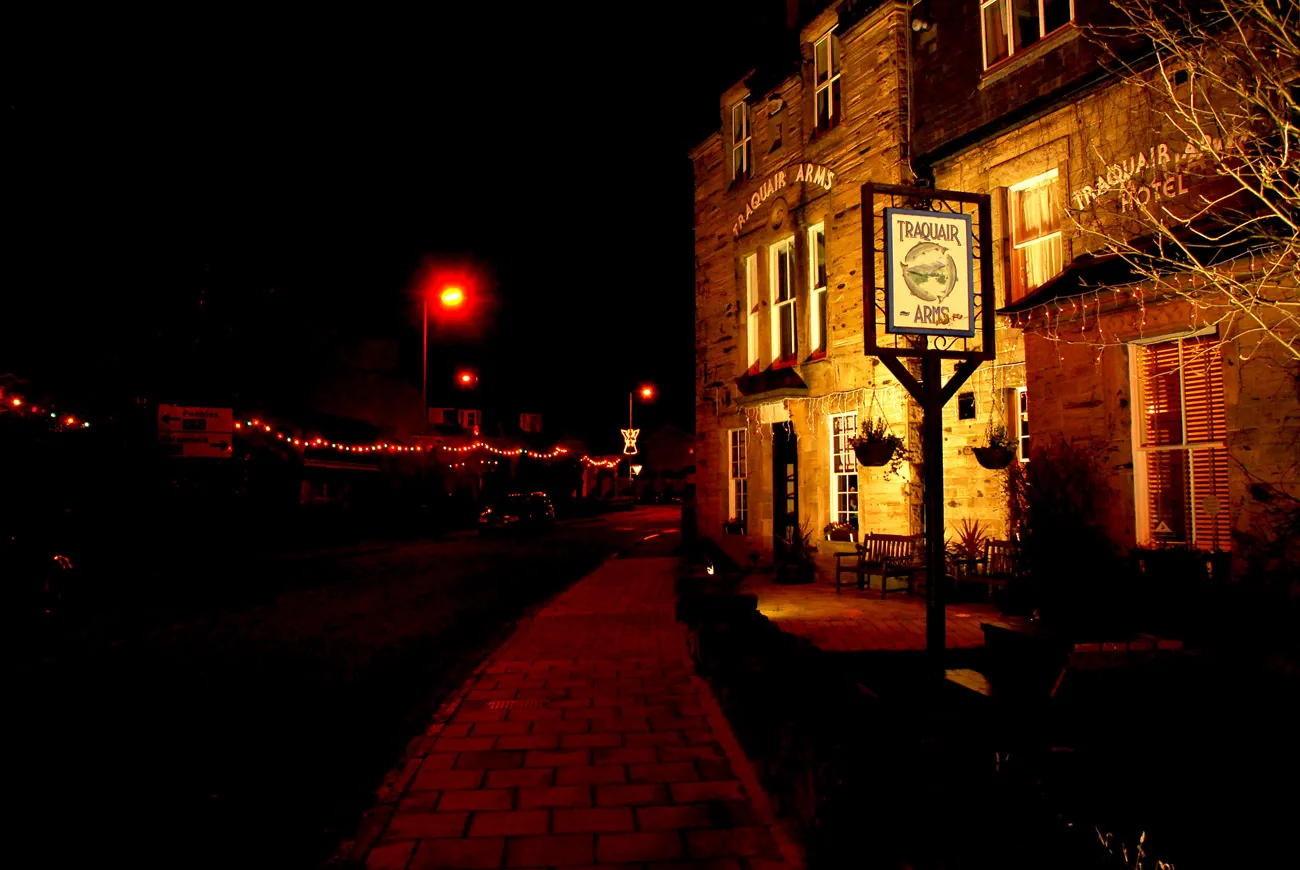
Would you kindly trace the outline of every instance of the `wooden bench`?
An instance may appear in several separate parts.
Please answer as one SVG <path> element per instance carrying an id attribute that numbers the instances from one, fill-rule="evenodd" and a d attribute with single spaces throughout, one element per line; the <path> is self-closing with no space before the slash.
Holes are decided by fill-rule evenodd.
<path id="1" fill-rule="evenodd" d="M 958 572 L 955 577 L 956 582 L 987 585 L 989 598 L 993 597 L 995 588 L 1006 586 L 1009 582 L 1019 578 L 1021 573 L 1021 565 L 1019 545 L 1014 541 L 990 539 L 986 541 L 983 554 L 977 559 L 967 563 L 969 570 Z"/>
<path id="2" fill-rule="evenodd" d="M 836 564 L 835 577 L 837 594 L 842 586 L 841 578 L 843 574 L 854 574 L 859 589 L 870 589 L 869 576 L 881 576 L 881 596 L 883 600 L 889 591 L 901 591 L 902 587 L 892 590 L 887 586 L 890 578 L 905 578 L 907 582 L 906 590 L 911 593 L 914 587 L 916 573 L 924 569 L 924 537 L 918 536 L 868 533 L 852 552 L 835 552 Z"/>

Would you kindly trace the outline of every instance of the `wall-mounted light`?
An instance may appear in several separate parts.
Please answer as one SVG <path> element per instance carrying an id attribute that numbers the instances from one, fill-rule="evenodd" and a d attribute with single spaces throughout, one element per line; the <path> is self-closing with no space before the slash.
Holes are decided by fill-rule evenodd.
<path id="1" fill-rule="evenodd" d="M 914 32 L 919 32 L 926 31 L 931 27 L 931 22 L 918 18 L 912 20 L 911 27 Z"/>

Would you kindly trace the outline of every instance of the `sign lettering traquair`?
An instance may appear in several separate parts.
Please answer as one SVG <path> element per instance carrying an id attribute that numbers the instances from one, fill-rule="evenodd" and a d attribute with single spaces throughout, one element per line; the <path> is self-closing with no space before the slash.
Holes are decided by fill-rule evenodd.
<path id="1" fill-rule="evenodd" d="M 886 329 L 887 333 L 973 337 L 975 333 L 971 216 L 963 214 L 886 207 L 884 211 L 885 229 L 885 247 Z"/>
<path id="2" fill-rule="evenodd" d="M 1201 146 L 1189 141 L 1183 144 L 1166 142 L 1154 143 L 1106 166 L 1096 177 L 1094 183 L 1075 188 L 1069 194 L 1075 210 L 1083 210 L 1099 199 L 1113 192 L 1118 199 L 1121 213 L 1149 206 L 1154 203 L 1181 198 L 1194 190 L 1197 184 L 1217 173 L 1210 151 L 1226 154 L 1238 149 L 1238 143 L 1231 139 L 1224 140 L 1208 139 Z"/>
<path id="3" fill-rule="evenodd" d="M 738 213 L 733 226 L 733 235 L 738 237 L 747 221 L 762 205 L 777 192 L 785 188 L 788 183 L 811 183 L 830 191 L 836 174 L 824 165 L 808 163 L 797 164 L 792 170 L 789 166 L 780 170 L 768 177 L 748 199 L 743 213 Z"/>

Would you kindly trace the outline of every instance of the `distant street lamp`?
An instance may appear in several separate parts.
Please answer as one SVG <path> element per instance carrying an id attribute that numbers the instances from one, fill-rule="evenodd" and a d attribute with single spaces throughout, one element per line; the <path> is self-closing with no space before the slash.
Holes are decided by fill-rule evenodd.
<path id="1" fill-rule="evenodd" d="M 428 429 L 428 397 L 427 393 L 428 377 L 428 333 L 429 311 L 429 291 L 423 293 L 423 345 L 422 386 L 422 422 L 421 427 L 427 435 Z M 465 301 L 465 291 L 459 286 L 452 285 L 443 288 L 439 295 L 440 304 L 447 309 L 459 308 Z"/>
<path id="2" fill-rule="evenodd" d="M 629 419 L 628 428 L 622 431 L 625 443 L 624 454 L 629 456 L 637 454 L 636 441 L 640 431 L 633 427 L 633 401 L 638 392 L 643 401 L 651 401 L 655 395 L 655 389 L 653 385 L 643 384 L 635 391 L 629 393 Z M 633 466 L 629 463 L 629 482 L 634 477 Z"/>

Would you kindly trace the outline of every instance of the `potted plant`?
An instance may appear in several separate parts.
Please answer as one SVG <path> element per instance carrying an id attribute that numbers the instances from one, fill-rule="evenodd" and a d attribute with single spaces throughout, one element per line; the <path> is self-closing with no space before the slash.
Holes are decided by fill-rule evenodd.
<path id="1" fill-rule="evenodd" d="M 850 522 L 831 522 L 825 526 L 824 530 L 825 539 L 829 541 L 852 542 L 856 541 L 857 535 L 857 529 L 856 525 Z"/>
<path id="2" fill-rule="evenodd" d="M 882 418 L 868 418 L 860 428 L 860 435 L 849 437 L 848 442 L 853 449 L 859 464 L 869 466 L 884 466 L 902 452 L 902 440 L 890 432 L 887 421 Z"/>
<path id="3" fill-rule="evenodd" d="M 744 534 L 744 523 L 735 517 L 730 517 L 724 523 L 724 534 L 733 535 L 740 535 Z"/>
<path id="4" fill-rule="evenodd" d="M 805 520 L 798 530 L 792 530 L 788 540 L 778 542 L 782 545 L 779 551 L 774 582 L 784 584 L 809 584 L 815 582 L 815 567 L 814 556 L 816 548 L 812 541 L 811 529 Z"/>
<path id="5" fill-rule="evenodd" d="M 986 446 L 971 448 L 977 461 L 982 467 L 992 470 L 1005 469 L 1015 457 L 1015 448 L 1004 426 L 991 426 L 988 433 L 988 441 Z"/>

